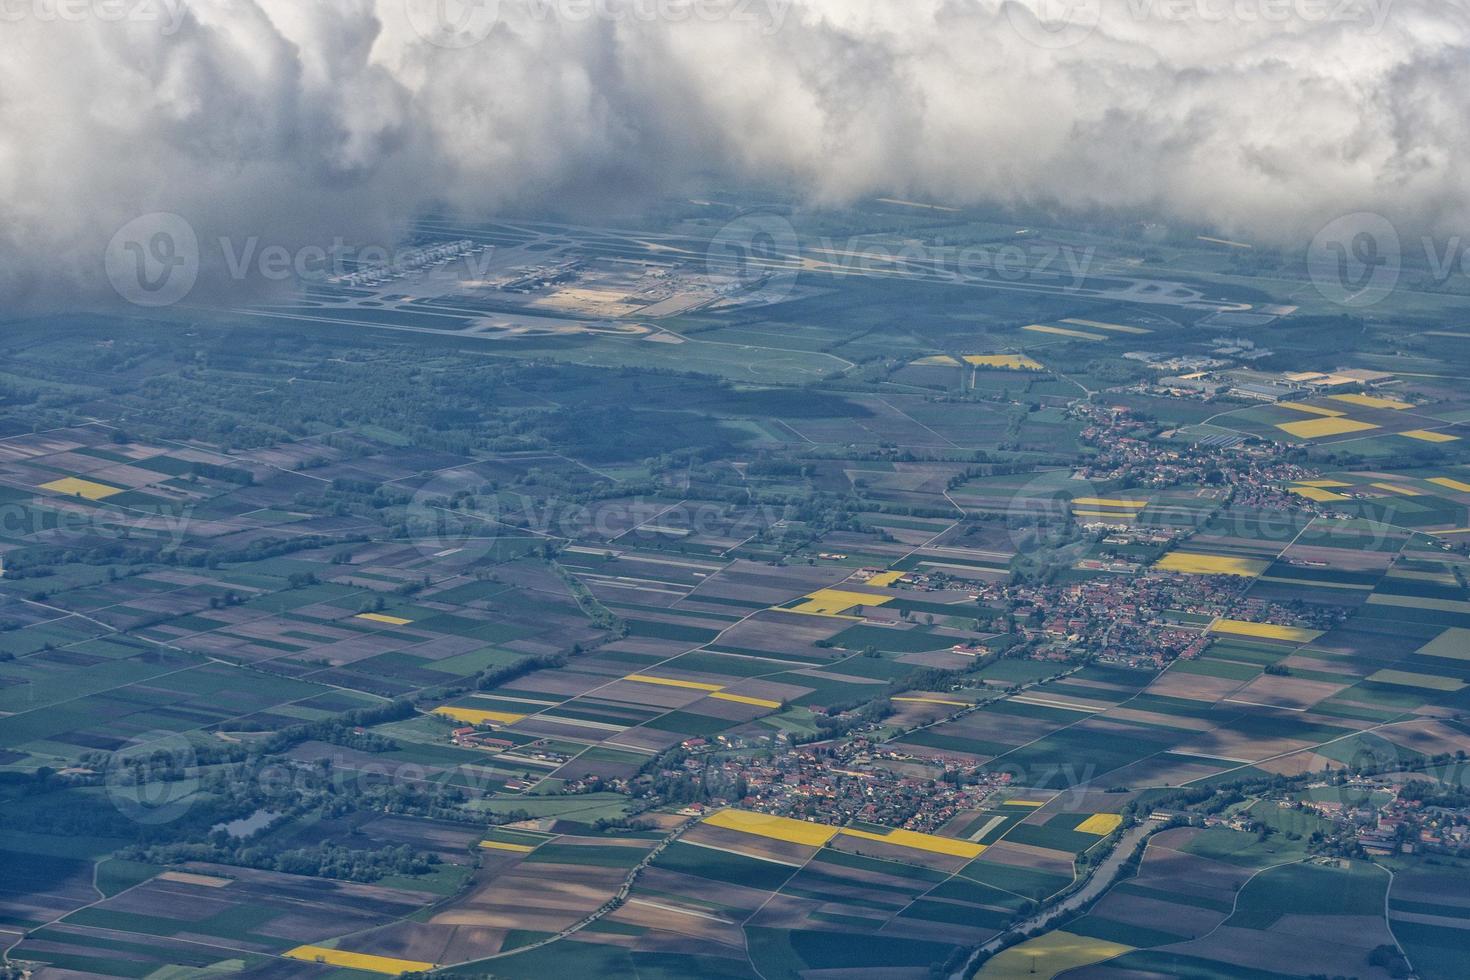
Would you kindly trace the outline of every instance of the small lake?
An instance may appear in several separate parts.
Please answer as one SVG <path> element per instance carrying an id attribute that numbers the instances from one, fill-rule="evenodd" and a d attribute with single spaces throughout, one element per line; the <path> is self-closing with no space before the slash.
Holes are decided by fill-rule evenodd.
<path id="1" fill-rule="evenodd" d="M 284 814 L 264 809 L 260 809 L 246 817 L 218 824 L 211 828 L 211 832 L 223 829 L 230 837 L 245 838 L 265 828 Z"/>

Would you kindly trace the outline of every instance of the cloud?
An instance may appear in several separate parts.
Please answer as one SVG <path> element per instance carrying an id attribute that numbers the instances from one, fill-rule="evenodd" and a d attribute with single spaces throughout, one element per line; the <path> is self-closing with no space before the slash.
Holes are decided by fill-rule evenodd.
<path id="1" fill-rule="evenodd" d="M 77 305 L 108 291 L 102 258 L 115 231 L 142 213 L 179 213 L 205 243 L 204 284 L 229 274 L 212 243 L 329 247 L 334 240 L 394 242 L 423 209 L 445 205 L 486 217 L 507 206 L 593 207 L 713 179 L 784 184 L 822 205 L 889 193 L 952 204 L 1017 203 L 1071 209 L 1116 208 L 1268 242 L 1299 243 L 1345 211 L 1381 211 L 1406 231 L 1446 232 L 1466 220 L 1465 112 L 1470 13 L 1464 0 L 686 0 L 567 0 L 205 0 L 0 0 L 0 293 L 13 304 Z M 1036 11 L 1071 12 L 1068 29 Z"/>

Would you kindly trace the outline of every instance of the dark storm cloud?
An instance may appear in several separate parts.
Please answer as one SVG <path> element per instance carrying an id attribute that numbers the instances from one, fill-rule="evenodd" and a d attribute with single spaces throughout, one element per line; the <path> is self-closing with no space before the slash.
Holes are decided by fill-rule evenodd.
<path id="1" fill-rule="evenodd" d="M 643 193 L 707 175 L 790 184 L 819 204 L 889 193 L 953 204 L 1000 202 L 1132 209 L 1261 241 L 1298 242 L 1344 211 L 1378 210 L 1406 228 L 1452 234 L 1465 220 L 1469 16 L 1463 0 L 1044 0 L 737 0 L 681 6 L 678 0 L 503 0 L 470 7 L 436 0 L 0 0 L 0 290 L 11 299 L 69 304 L 102 288 L 101 257 L 115 231 L 141 213 L 182 214 L 204 242 L 256 240 L 292 249 L 344 239 L 394 242 L 416 212 L 441 203 L 475 212 Z"/>

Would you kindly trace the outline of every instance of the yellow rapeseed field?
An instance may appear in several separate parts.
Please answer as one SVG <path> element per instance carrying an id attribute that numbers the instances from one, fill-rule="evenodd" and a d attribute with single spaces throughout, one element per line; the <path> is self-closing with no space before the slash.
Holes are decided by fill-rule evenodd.
<path id="1" fill-rule="evenodd" d="M 1395 484 L 1383 482 L 1378 482 L 1371 484 L 1374 488 L 1406 496 L 1424 496 L 1422 492 L 1415 489 Z"/>
<path id="2" fill-rule="evenodd" d="M 1090 816 L 1076 826 L 1074 831 L 1101 836 L 1106 836 L 1116 830 L 1122 823 L 1121 815 L 1108 813 L 1098 813 Z"/>
<path id="3" fill-rule="evenodd" d="M 1011 354 L 997 354 L 993 355 L 967 355 L 963 358 L 966 363 L 978 367 L 986 367 L 1010 370 L 1040 371 L 1045 369 L 1040 363 L 1025 355 Z"/>
<path id="4" fill-rule="evenodd" d="M 741 810 L 727 809 L 706 817 L 703 822 L 708 825 L 783 841 L 811 846 L 823 846 L 838 833 L 838 828 L 784 817 Z"/>
<path id="5" fill-rule="evenodd" d="M 1186 574 L 1209 575 L 1228 575 L 1244 577 L 1254 577 L 1264 572 L 1269 563 L 1265 561 L 1225 556 L 1177 551 L 1163 557 L 1155 566 L 1156 569 Z"/>
<path id="6" fill-rule="evenodd" d="M 1133 951 L 1134 947 L 1057 930 L 1040 936 L 1001 952 L 988 961 L 977 975 L 988 980 L 1049 980 L 1066 971 L 1111 959 Z"/>
<path id="7" fill-rule="evenodd" d="M 1311 486 L 1299 486 L 1289 488 L 1290 492 L 1317 502 L 1327 502 L 1349 500 L 1349 497 L 1324 488 Z"/>
<path id="8" fill-rule="evenodd" d="M 506 851 L 516 853 L 530 853 L 535 850 L 535 846 L 516 844 L 492 840 L 484 840 L 479 843 L 479 847 L 485 849 Z"/>
<path id="9" fill-rule="evenodd" d="M 1232 635 L 1292 642 L 1306 643 L 1316 639 L 1323 635 L 1322 631 L 1293 627 L 1228 619 L 1218 619 L 1210 626 L 1210 632 Z"/>
<path id="10" fill-rule="evenodd" d="M 1343 417 L 1327 417 L 1294 422 L 1277 424 L 1277 428 L 1301 439 L 1315 439 L 1356 432 L 1370 431 L 1380 426 Z"/>
<path id="11" fill-rule="evenodd" d="M 625 676 L 623 680 L 652 685 L 671 687 L 710 692 L 718 692 L 724 688 L 720 685 L 707 683 L 637 674 Z"/>
<path id="12" fill-rule="evenodd" d="M 1364 407 L 1399 411 L 1413 408 L 1412 404 L 1397 399 L 1371 396 L 1363 394 L 1340 394 L 1328 396 L 1333 400 Z"/>
<path id="13" fill-rule="evenodd" d="M 435 964 L 339 950 L 321 946 L 303 945 L 284 952 L 285 957 L 301 961 L 322 963 L 329 965 L 395 976 L 405 972 L 421 972 L 433 969 Z"/>
<path id="14" fill-rule="evenodd" d="M 703 822 L 708 825 L 782 841 L 810 846 L 823 846 L 839 835 L 852 838 L 880 842 L 890 845 L 966 858 L 975 858 L 986 849 L 983 845 L 934 835 L 896 829 L 881 833 L 817 824 L 785 817 L 734 809 L 727 809 L 708 816 Z"/>
<path id="15" fill-rule="evenodd" d="M 987 847 L 975 843 L 900 829 L 891 830 L 886 833 L 877 833 L 853 829 L 842 829 L 841 834 L 847 837 L 875 841 L 895 846 L 958 857 L 973 859 L 985 851 Z"/>
<path id="16" fill-rule="evenodd" d="M 903 571 L 885 571 L 877 574 L 868 579 L 866 585 L 877 587 L 888 587 L 903 578 L 907 573 Z"/>
<path id="17" fill-rule="evenodd" d="M 811 615 L 832 616 L 841 616 L 851 609 L 863 606 L 876 606 L 891 601 L 891 597 L 879 596 L 837 589 L 823 589 L 806 596 L 804 602 L 785 611 Z"/>
<path id="18" fill-rule="evenodd" d="M 736 703 L 772 709 L 777 709 L 781 707 L 781 702 L 772 700 L 742 695 L 719 692 L 714 692 L 709 696 L 715 699 Z"/>
<path id="19" fill-rule="evenodd" d="M 39 488 L 70 496 L 79 496 L 88 500 L 101 500 L 123 492 L 124 489 L 74 477 L 67 477 L 40 485 Z"/>
<path id="20" fill-rule="evenodd" d="M 1133 952 L 1133 947 L 1058 930 L 1023 942 L 992 957 L 976 975 L 991 980 L 1052 980 L 1057 974 Z"/>
<path id="21" fill-rule="evenodd" d="M 449 706 L 442 706 L 434 709 L 434 713 L 453 720 L 473 725 L 492 723 L 506 725 L 512 724 L 523 719 L 527 715 L 504 712 Z"/>
<path id="22" fill-rule="evenodd" d="M 1421 429 L 1398 433 L 1402 436 L 1421 441 L 1433 443 L 1445 443 L 1459 441 L 1460 437 L 1442 432 Z"/>
<path id="23" fill-rule="evenodd" d="M 1430 478 L 1429 482 L 1448 489 L 1463 493 L 1470 493 L 1470 483 L 1465 482 L 1450 478 L 1442 477 Z"/>
<path id="24" fill-rule="evenodd" d="M 355 616 L 355 618 L 389 625 L 400 626 L 409 625 L 414 621 L 404 618 L 378 613 L 362 613 Z"/>
<path id="25" fill-rule="evenodd" d="M 1148 505 L 1148 500 L 1140 500 L 1111 498 L 1081 497 L 1071 500 L 1074 506 L 1079 505 L 1087 507 L 1100 507 L 1120 509 L 1141 509 Z"/>
<path id="26" fill-rule="evenodd" d="M 661 677 L 650 675 L 634 674 L 626 676 L 623 680 L 638 683 L 704 692 L 708 693 L 710 697 L 729 702 L 749 705 L 771 709 L 778 709 L 782 706 L 779 701 L 724 692 L 724 687 L 717 684 Z"/>

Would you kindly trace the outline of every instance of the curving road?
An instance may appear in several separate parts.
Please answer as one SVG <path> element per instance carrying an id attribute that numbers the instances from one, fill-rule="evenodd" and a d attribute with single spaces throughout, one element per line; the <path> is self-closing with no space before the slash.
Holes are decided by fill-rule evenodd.
<path id="1" fill-rule="evenodd" d="M 1126 831 L 1108 856 L 1093 872 L 1082 886 L 1061 900 L 998 935 L 979 947 L 958 971 L 951 975 L 950 980 L 965 980 L 979 955 L 996 953 L 1017 941 L 1033 930 L 1045 927 L 1061 915 L 1087 907 L 1115 883 L 1122 866 L 1146 838 L 1165 827 L 1161 824 L 1146 820 Z"/>

